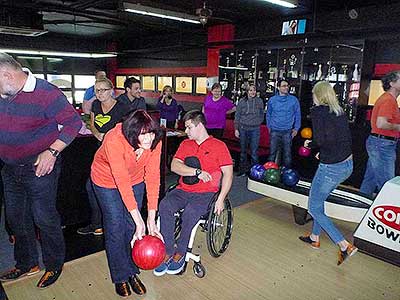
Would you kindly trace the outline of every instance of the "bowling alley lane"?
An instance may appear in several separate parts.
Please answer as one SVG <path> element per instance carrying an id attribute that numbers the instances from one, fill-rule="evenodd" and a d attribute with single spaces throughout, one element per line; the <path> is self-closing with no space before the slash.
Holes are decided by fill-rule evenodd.
<path id="1" fill-rule="evenodd" d="M 314 250 L 298 240 L 298 236 L 311 229 L 311 224 L 300 226 L 294 223 L 290 205 L 268 198 L 262 198 L 255 201 L 236 207 L 234 213 L 234 228 L 231 244 L 226 253 L 219 258 L 213 258 L 208 254 L 204 233 L 198 232 L 194 248 L 195 252 L 201 252 L 203 263 L 207 271 L 206 277 L 199 279 L 192 272 L 192 261 L 183 276 L 166 275 L 161 277 L 156 277 L 149 271 L 143 271 L 141 277 L 147 288 L 146 300 L 164 299 L 168 300 L 193 299 L 277 299 L 281 300 L 304 299 L 312 300 L 329 299 L 399 299 L 400 291 L 400 269 L 395 266 L 358 252 L 340 267 L 336 266 L 336 248 L 323 234 L 320 250 Z M 108 272 L 105 252 L 100 252 L 67 263 L 60 279 L 51 289 L 39 290 L 34 285 L 42 273 L 11 283 L 5 283 L 5 289 L 10 299 L 49 300 L 91 299 L 100 300 L 117 299 Z M 357 224 L 335 220 L 346 237 L 350 237 Z"/>

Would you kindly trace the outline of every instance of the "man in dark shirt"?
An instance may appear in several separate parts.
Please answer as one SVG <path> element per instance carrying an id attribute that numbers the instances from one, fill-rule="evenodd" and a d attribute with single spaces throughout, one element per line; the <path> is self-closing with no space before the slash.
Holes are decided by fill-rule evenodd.
<path id="1" fill-rule="evenodd" d="M 1 173 L 4 186 L 4 192 L 7 220 L 15 237 L 14 255 L 16 266 L 0 276 L 0 281 L 8 281 L 39 272 L 38 257 L 35 234 L 35 226 L 39 227 L 44 264 L 47 270 L 37 284 L 38 288 L 44 288 L 54 283 L 60 276 L 64 262 L 65 246 L 59 216 L 56 207 L 57 188 L 61 162 L 58 158 L 59 153 L 74 139 L 82 125 L 79 115 L 58 88 L 44 80 L 35 78 L 28 69 L 22 69 L 21 65 L 10 56 L 0 52 L 0 158 L 5 164 Z"/>
<path id="2" fill-rule="evenodd" d="M 139 109 L 143 109 L 146 110 L 146 104 L 145 100 L 141 95 L 141 82 L 135 78 L 133 77 L 128 77 L 130 78 L 126 79 L 124 83 L 125 93 L 117 97 L 117 100 L 125 104 L 129 107 L 129 112 L 134 111 Z"/>

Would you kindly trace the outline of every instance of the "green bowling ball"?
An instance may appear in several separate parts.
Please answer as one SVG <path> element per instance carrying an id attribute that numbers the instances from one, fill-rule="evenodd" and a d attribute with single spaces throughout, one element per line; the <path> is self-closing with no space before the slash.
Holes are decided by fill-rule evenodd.
<path id="1" fill-rule="evenodd" d="M 280 170 L 270 168 L 272 169 L 267 169 L 264 173 L 263 181 L 266 183 L 276 184 L 279 183 L 280 179 Z"/>

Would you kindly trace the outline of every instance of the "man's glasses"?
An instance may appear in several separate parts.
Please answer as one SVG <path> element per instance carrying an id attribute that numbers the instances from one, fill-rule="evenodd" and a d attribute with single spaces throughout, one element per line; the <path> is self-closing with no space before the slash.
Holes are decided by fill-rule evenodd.
<path id="1" fill-rule="evenodd" d="M 101 89 L 95 89 L 95 93 L 105 93 L 103 92 L 107 91 L 111 90 L 111 88 L 103 89 L 105 88 Z"/>

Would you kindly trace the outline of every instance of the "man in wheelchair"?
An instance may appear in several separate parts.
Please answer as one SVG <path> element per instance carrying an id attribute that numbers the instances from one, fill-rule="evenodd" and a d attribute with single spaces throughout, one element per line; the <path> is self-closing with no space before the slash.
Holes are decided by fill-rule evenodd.
<path id="1" fill-rule="evenodd" d="M 166 257 L 163 263 L 154 270 L 154 275 L 159 276 L 166 274 L 179 274 L 185 266 L 185 255 L 190 237 L 191 231 L 202 215 L 206 213 L 210 202 L 216 192 L 220 192 L 215 204 L 215 213 L 220 214 L 224 208 L 224 201 L 232 185 L 233 165 L 231 156 L 225 143 L 208 135 L 205 125 L 206 121 L 203 112 L 196 110 L 191 110 L 183 118 L 188 139 L 181 143 L 172 161 L 171 170 L 181 176 L 177 187 L 168 193 L 161 201 L 159 206 L 160 224 L 160 231 L 164 238 L 166 249 Z M 182 216 L 182 228 L 175 247 L 174 233 L 175 229 L 175 213 L 184 208 Z"/>

